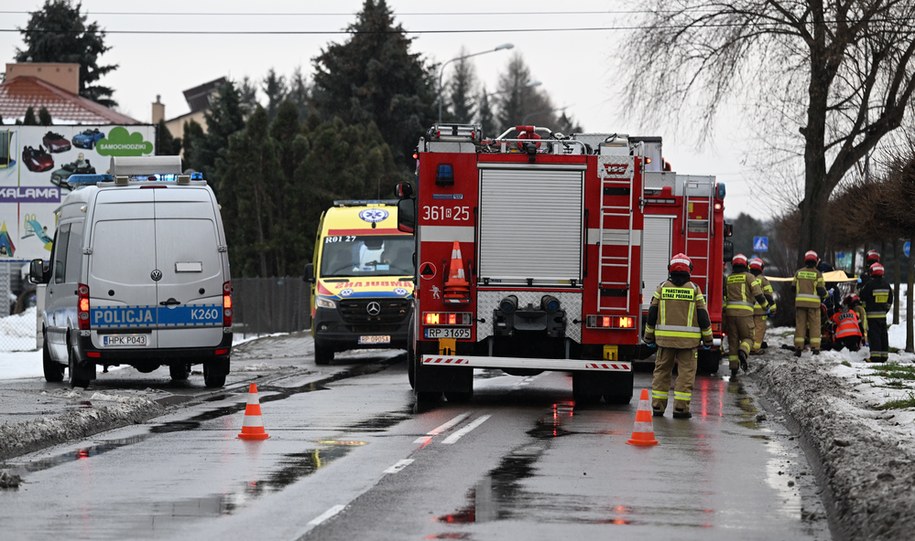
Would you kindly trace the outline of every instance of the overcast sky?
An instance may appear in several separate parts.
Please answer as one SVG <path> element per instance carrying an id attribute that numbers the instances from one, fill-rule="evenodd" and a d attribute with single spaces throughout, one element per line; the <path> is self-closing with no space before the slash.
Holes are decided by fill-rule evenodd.
<path id="1" fill-rule="evenodd" d="M 713 140 L 698 150 L 688 116 L 680 119 L 678 132 L 672 126 L 642 125 L 633 114 L 627 121 L 619 87 L 619 58 L 629 26 L 634 23 L 640 3 L 617 0 L 578 0 L 571 2 L 524 0 L 437 2 L 410 0 L 387 0 L 397 19 L 414 39 L 412 50 L 440 63 L 460 55 L 462 46 L 472 53 L 490 50 L 503 43 L 512 43 L 515 49 L 477 56 L 473 60 L 479 80 L 492 92 L 512 53 L 519 52 L 558 108 L 563 106 L 586 131 L 663 136 L 666 157 L 680 174 L 713 175 L 727 184 L 726 217 L 736 217 L 741 211 L 765 220 L 777 210 L 762 202 L 754 186 L 762 177 L 741 161 L 745 154 L 756 150 L 739 114 L 731 114 L 720 123 Z M 362 0 L 307 1 L 303 0 L 262 0 L 258 2 L 230 0 L 127 2 L 120 0 L 83 0 L 82 9 L 107 32 L 106 42 L 112 49 L 101 58 L 101 64 L 119 64 L 119 68 L 101 81 L 114 89 L 120 112 L 149 123 L 152 104 L 160 94 L 168 119 L 189 112 L 181 91 L 222 76 L 237 80 L 247 76 L 259 81 L 271 66 L 281 75 L 289 75 L 299 65 L 310 80 L 313 60 L 329 42 L 345 42 L 343 31 L 361 8 Z M 24 47 L 19 33 L 7 30 L 26 26 L 29 11 L 39 10 L 44 0 L 3 0 L 0 10 L 0 48 L 5 62 L 13 62 L 16 47 Z M 167 31 L 296 31 L 310 34 L 267 35 L 119 34 L 114 32 L 142 30 Z M 446 66 L 445 79 L 450 75 L 453 63 Z"/>

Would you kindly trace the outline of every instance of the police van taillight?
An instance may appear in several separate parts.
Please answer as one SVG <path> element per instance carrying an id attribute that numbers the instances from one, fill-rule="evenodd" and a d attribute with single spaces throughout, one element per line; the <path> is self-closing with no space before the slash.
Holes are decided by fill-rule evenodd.
<path id="1" fill-rule="evenodd" d="M 90 330 L 90 322 L 89 311 L 90 307 L 89 298 L 89 287 L 85 284 L 78 284 L 77 290 L 78 300 L 78 309 L 77 313 L 78 317 L 78 328 L 81 330 Z"/>
<path id="2" fill-rule="evenodd" d="M 232 327 L 233 312 L 232 305 L 232 290 L 231 281 L 226 281 L 223 286 L 223 327 L 230 328 Z"/>

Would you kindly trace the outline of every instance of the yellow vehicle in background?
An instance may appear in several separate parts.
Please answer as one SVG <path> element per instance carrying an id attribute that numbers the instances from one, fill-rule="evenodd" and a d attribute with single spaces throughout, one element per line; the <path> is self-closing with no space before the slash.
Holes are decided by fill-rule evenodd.
<path id="1" fill-rule="evenodd" d="M 311 331 L 314 338 L 316 365 L 328 364 L 333 360 L 335 352 L 367 348 L 406 348 L 412 309 L 414 281 L 414 237 L 397 229 L 397 207 L 395 201 L 335 201 L 333 206 L 324 212 L 319 224 L 312 263 L 306 265 L 306 279 L 311 285 Z"/>

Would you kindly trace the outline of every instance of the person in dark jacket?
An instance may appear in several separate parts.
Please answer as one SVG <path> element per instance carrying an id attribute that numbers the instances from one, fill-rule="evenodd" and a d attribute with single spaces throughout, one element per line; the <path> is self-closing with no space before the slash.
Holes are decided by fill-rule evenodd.
<path id="1" fill-rule="evenodd" d="M 894 292 L 891 286 L 884 278 L 885 270 L 882 264 L 874 263 L 870 268 L 870 278 L 860 292 L 860 297 L 865 306 L 867 316 L 868 334 L 868 341 L 870 345 L 870 357 L 867 362 L 885 363 L 888 359 L 889 348 L 888 341 L 887 313 L 892 305 Z"/>

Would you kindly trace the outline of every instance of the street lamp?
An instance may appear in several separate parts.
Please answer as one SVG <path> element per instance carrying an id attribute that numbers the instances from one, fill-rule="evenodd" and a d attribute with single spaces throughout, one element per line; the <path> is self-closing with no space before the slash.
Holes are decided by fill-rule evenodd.
<path id="1" fill-rule="evenodd" d="M 509 42 L 498 46 L 492 49 L 480 52 L 465 55 L 453 58 L 443 63 L 440 70 L 438 84 L 438 122 L 442 123 L 443 87 L 443 76 L 445 68 L 450 63 L 468 58 L 499 51 L 511 49 L 515 46 Z"/>

